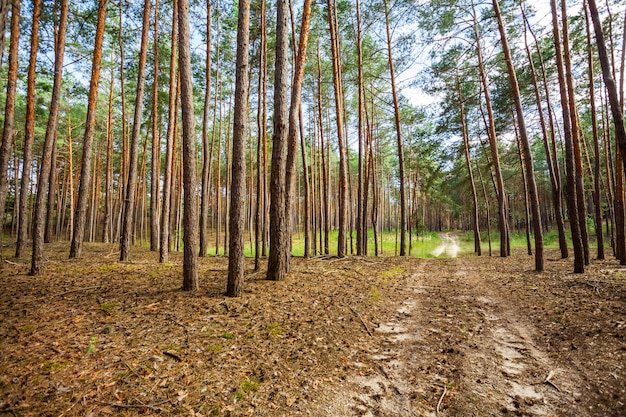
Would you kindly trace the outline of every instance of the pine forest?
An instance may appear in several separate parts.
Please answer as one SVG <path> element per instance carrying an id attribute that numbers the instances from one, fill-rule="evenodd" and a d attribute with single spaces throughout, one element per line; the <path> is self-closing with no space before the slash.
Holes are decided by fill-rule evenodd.
<path id="1" fill-rule="evenodd" d="M 626 416 L 626 274 L 625 173 L 626 4 L 621 0 L 204 0 L 0 0 L 0 287 L 0 415 L 28 416 L 167 415 L 216 416 Z"/>

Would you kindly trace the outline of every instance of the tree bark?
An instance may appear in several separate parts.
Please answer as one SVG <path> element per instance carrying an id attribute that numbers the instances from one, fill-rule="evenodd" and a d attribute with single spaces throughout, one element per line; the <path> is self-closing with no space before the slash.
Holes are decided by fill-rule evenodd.
<path id="1" fill-rule="evenodd" d="M 161 212 L 160 229 L 159 262 L 163 263 L 168 261 L 170 245 L 170 220 L 171 204 L 173 157 L 174 149 L 175 126 L 177 117 L 177 70 L 176 66 L 177 60 L 178 7 L 177 0 L 173 0 L 172 15 L 171 48 L 169 75 L 168 123 L 166 138 L 166 151 L 164 180 L 162 198 L 162 208 Z"/>
<path id="2" fill-rule="evenodd" d="M 151 4 L 150 0 L 144 0 L 141 43 L 139 56 L 138 73 L 133 124 L 130 147 L 129 172 L 126 190 L 124 214 L 120 244 L 120 261 L 129 261 L 130 255 L 131 237 L 133 233 L 133 229 L 135 198 L 137 183 L 138 152 L 141 130 L 145 81 L 145 69 L 147 57 L 149 25 L 150 10 Z"/>
<path id="3" fill-rule="evenodd" d="M 394 107 L 394 116 L 396 132 L 397 147 L 398 169 L 400 217 L 400 256 L 406 256 L 406 234 L 407 214 L 405 188 L 405 179 L 404 156 L 401 128 L 400 111 L 397 91 L 396 90 L 395 71 L 392 52 L 392 44 L 387 0 L 384 0 L 387 43 L 388 60 L 391 79 L 392 96 Z"/>
<path id="4" fill-rule="evenodd" d="M 509 78 L 509 82 L 512 88 L 519 130 L 520 141 L 525 168 L 526 184 L 528 188 L 528 192 L 532 214 L 532 219 L 535 242 L 535 270 L 539 272 L 544 270 L 544 266 L 543 237 L 539 199 L 534 174 L 533 160 L 525 122 L 517 78 L 511 55 L 500 9 L 499 4 L 497 0 L 493 0 L 494 9 L 498 23 L 499 30 Z"/>
<path id="5" fill-rule="evenodd" d="M 287 144 L 286 174 L 285 184 L 286 188 L 285 193 L 285 207 L 284 205 L 286 223 L 285 228 L 285 241 L 291 242 L 293 229 L 292 223 L 296 169 L 296 164 L 298 141 L 298 133 L 302 88 L 306 58 L 311 12 L 312 0 L 305 0 L 302 13 L 300 35 L 296 58 L 294 76 L 292 81 L 291 100 L 289 112 L 289 122 Z M 305 257 L 310 257 L 310 248 L 308 224 L 308 216 L 305 221 Z M 289 247 L 285 252 L 287 268 L 289 269 L 291 243 Z M 306 174 L 306 157 L 303 155 L 303 169 Z M 305 174 L 305 181 L 308 181 L 308 175 Z M 304 152 L 304 144 L 302 144 L 302 151 Z M 304 210 L 308 210 L 308 204 L 304 204 L 307 206 Z"/>
<path id="6" fill-rule="evenodd" d="M 207 9 L 206 30 L 207 30 L 205 67 L 205 86 L 204 107 L 202 123 L 202 136 L 203 154 L 202 177 L 201 202 L 200 215 L 200 241 L 199 256 L 204 257 L 208 250 L 208 224 L 210 201 L 209 202 L 210 181 L 211 153 L 209 139 L 208 126 L 210 114 L 210 95 L 211 73 L 211 2 L 207 0 Z"/>
<path id="7" fill-rule="evenodd" d="M 198 289 L 197 241 L 197 215 L 196 210 L 197 200 L 195 187 L 196 187 L 195 117 L 194 113 L 190 47 L 189 18 L 189 7 L 188 0 L 179 0 L 178 6 L 179 14 L 179 63 L 180 73 L 183 138 L 182 142 L 183 154 L 184 220 L 183 219 L 184 237 L 183 290 L 188 291 L 194 291 Z"/>
<path id="8" fill-rule="evenodd" d="M 49 113 L 46 130 L 40 171 L 38 180 L 33 229 L 33 245 L 30 275 L 36 275 L 42 272 L 44 267 L 44 241 L 46 198 L 54 199 L 53 193 L 48 193 L 48 184 L 50 173 L 54 168 L 51 161 L 57 135 L 59 106 L 61 90 L 66 33 L 69 6 L 67 0 L 61 0 L 60 18 L 55 38 L 55 51 L 54 78 Z M 51 218 L 47 218 L 50 223 Z"/>
<path id="9" fill-rule="evenodd" d="M 584 256 L 585 265 L 589 265 L 589 242 L 587 226 L 587 213 L 584 189 L 584 185 L 581 144 L 581 136 L 577 109 L 575 99 L 575 92 L 570 53 L 569 30 L 568 24 L 566 0 L 561 0 L 561 13 L 563 32 L 563 58 L 565 69 L 565 77 L 568 94 L 568 102 L 571 121 L 571 130 L 574 154 L 576 194 L 578 213 L 578 217 Z"/>
<path id="10" fill-rule="evenodd" d="M 12 1 L 11 24 L 11 32 L 9 56 L 9 65 L 7 77 L 4 120 L 2 136 L 2 142 L 0 146 L 0 249 L 2 246 L 2 236 L 4 229 L 4 215 L 8 184 L 8 166 L 13 144 L 14 128 L 15 98 L 17 83 L 18 62 L 20 10 L 20 1 Z M 3 266 L 1 249 L 0 251 L 0 270 Z"/>
<path id="11" fill-rule="evenodd" d="M 504 187 L 504 183 L 501 170 L 496 134 L 495 123 L 488 81 L 483 58 L 475 11 L 473 11 L 473 16 L 474 20 L 473 27 L 476 43 L 476 49 L 478 61 L 478 67 L 485 100 L 485 104 L 487 108 L 488 120 L 487 127 L 491 153 L 495 172 L 497 197 L 498 199 L 498 222 L 500 233 L 500 257 L 507 257 L 509 254 L 508 223 L 506 213 L 506 197 Z"/>
<path id="12" fill-rule="evenodd" d="M 236 79 L 231 164 L 230 219 L 228 282 L 226 295 L 233 297 L 240 297 L 243 291 L 244 269 L 244 253 L 246 177 L 246 133 L 247 135 L 249 73 L 248 68 L 250 0 L 239 0 L 237 38 Z"/>
<path id="13" fill-rule="evenodd" d="M 288 18 L 289 12 L 287 0 L 277 0 L 275 77 L 274 86 L 274 126 L 271 171 L 270 208 L 270 251 L 268 263 L 267 279 L 279 281 L 285 279 L 288 267 L 285 252 L 289 250 L 290 245 L 286 238 L 285 229 L 287 225 L 284 208 L 286 201 L 285 191 L 286 171 L 286 160 L 288 133 L 288 116 L 287 93 L 289 72 L 288 67 Z"/>
<path id="14" fill-rule="evenodd" d="M 92 70 L 88 100 L 88 105 L 83 144 L 83 150 L 81 170 L 79 190 L 74 219 L 73 233 L 69 258 L 76 258 L 81 256 L 85 229 L 87 206 L 91 184 L 91 172 L 92 150 L 95 126 L 98 89 L 100 76 L 102 52 L 106 15 L 106 10 L 107 0 L 99 0 L 98 7 L 98 13 L 92 65 Z"/>
<path id="15" fill-rule="evenodd" d="M 468 135 L 465 118 L 464 100 L 460 84 L 457 73 L 456 78 L 456 84 L 459 102 L 460 120 L 464 146 L 466 164 L 472 193 L 473 207 L 473 219 L 474 233 L 475 251 L 478 256 L 482 256 L 479 219 L 479 210 L 477 192 L 473 172 L 471 161 Z"/>
<path id="16" fill-rule="evenodd" d="M 597 258 L 601 260 L 605 259 L 604 244 L 604 239 L 602 225 L 601 188 L 601 159 L 599 143 L 599 134 L 597 120 L 597 114 L 595 98 L 595 93 L 593 61 L 593 55 L 591 39 L 591 23 L 589 19 L 589 14 L 586 1 L 584 7 L 586 27 L 587 53 L 589 85 L 589 92 L 592 128 L 594 144 L 594 191 L 593 195 L 597 248 Z"/>
<path id="17" fill-rule="evenodd" d="M 158 108 L 158 98 L 159 86 L 158 82 L 159 72 L 159 34 L 158 29 L 159 13 L 159 5 L 158 0 L 155 0 L 154 13 L 154 24 L 153 55 L 154 65 L 152 100 L 152 132 L 151 165 L 150 211 L 150 251 L 157 251 L 159 244 L 159 207 L 160 165 L 161 161 L 160 152 L 161 145 L 160 134 Z"/>
<path id="18" fill-rule="evenodd" d="M 566 180 L 567 181 L 566 198 L 570 221 L 570 225 L 574 251 L 574 273 L 580 273 L 584 272 L 584 251 L 583 247 L 578 214 L 575 179 L 575 165 L 570 118 L 568 102 L 567 89 L 565 78 L 563 58 L 561 50 L 561 42 L 557 11 L 556 0 L 551 0 L 553 34 L 557 67 L 561 98 L 561 104 L 563 115 L 563 131 L 565 146 Z"/>
<path id="19" fill-rule="evenodd" d="M 20 258 L 23 254 L 28 237 L 28 201 L 30 194 L 30 173 L 32 161 L 32 149 L 34 140 L 35 118 L 35 87 L 36 69 L 39 35 L 39 26 L 41 10 L 41 0 L 33 0 L 33 12 L 30 45 L 30 53 L 27 80 L 26 107 L 22 172 L 20 187 L 18 226 L 18 231 L 16 247 L 16 257 Z"/>

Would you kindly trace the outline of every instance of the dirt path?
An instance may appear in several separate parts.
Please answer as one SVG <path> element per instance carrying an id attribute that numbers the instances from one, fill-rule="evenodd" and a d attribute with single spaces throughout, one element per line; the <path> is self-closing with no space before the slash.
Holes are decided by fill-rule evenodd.
<path id="1" fill-rule="evenodd" d="M 460 250 L 459 239 L 456 235 L 449 233 L 440 233 L 439 236 L 442 242 L 442 244 L 435 248 L 431 254 L 435 257 L 440 257 L 444 253 L 451 258 L 456 258 Z"/>
<path id="2" fill-rule="evenodd" d="M 404 297 L 392 319 L 379 323 L 374 333 L 384 336 L 380 348 L 371 348 L 360 367 L 364 371 L 350 378 L 348 392 L 340 392 L 328 411 L 334 416 L 494 416 L 506 414 L 528 416 L 591 415 L 579 406 L 582 378 L 577 370 L 555 364 L 536 340 L 540 330 L 528 320 L 507 294 L 499 293 L 488 280 L 482 278 L 475 264 L 464 258 L 442 260 L 424 260 L 406 277 Z M 453 239 L 446 239 L 447 244 L 453 243 Z"/>

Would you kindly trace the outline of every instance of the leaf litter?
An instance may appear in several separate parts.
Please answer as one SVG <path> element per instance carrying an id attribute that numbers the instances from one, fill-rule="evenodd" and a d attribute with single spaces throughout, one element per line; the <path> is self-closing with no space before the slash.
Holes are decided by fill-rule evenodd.
<path id="1" fill-rule="evenodd" d="M 293 258 L 291 272 L 285 282 L 265 281 L 263 272 L 253 272 L 253 260 L 246 260 L 245 295 L 238 299 L 224 298 L 228 259 L 221 257 L 200 258 L 200 290 L 193 294 L 181 292 L 182 254 L 172 252 L 170 264 L 157 264 L 157 254 L 135 247 L 132 262 L 118 263 L 116 245 L 87 244 L 83 259 L 67 260 L 66 244 L 50 244 L 45 275 L 29 277 L 27 260 L 19 259 L 5 265 L 1 275 L 0 312 L 0 414 L 27 416 L 169 415 L 214 416 L 386 416 L 545 415 L 614 416 L 626 414 L 626 322 L 624 270 L 613 261 L 594 261 L 584 275 L 569 275 L 570 262 L 549 251 L 546 273 L 531 272 L 533 258 L 517 253 L 508 259 L 466 256 L 453 259 L 351 258 Z"/>

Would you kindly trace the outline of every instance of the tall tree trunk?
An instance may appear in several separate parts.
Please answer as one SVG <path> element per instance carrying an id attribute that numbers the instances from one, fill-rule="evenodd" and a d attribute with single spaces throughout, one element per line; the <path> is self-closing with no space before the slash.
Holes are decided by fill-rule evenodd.
<path id="1" fill-rule="evenodd" d="M 205 85 L 204 106 L 202 124 L 202 138 L 203 154 L 202 177 L 201 203 L 200 214 L 200 241 L 199 256 L 204 257 L 208 250 L 208 223 L 210 202 L 209 199 L 210 183 L 211 151 L 209 141 L 209 137 L 208 126 L 210 114 L 210 96 L 211 74 L 211 21 L 212 17 L 210 0 L 207 3 L 206 34 Z"/>
<path id="2" fill-rule="evenodd" d="M 592 128 L 594 144 L 594 191 L 593 195 L 596 233 L 597 247 L 597 258 L 601 260 L 605 259 L 604 246 L 604 239 L 602 225 L 601 188 L 601 160 L 599 142 L 599 134 L 598 130 L 594 80 L 593 57 L 591 38 L 591 23 L 589 19 L 589 14 L 586 1 L 584 7 L 586 27 L 587 51 L 588 70 L 589 82 L 589 92 Z"/>
<path id="3" fill-rule="evenodd" d="M 57 146 L 56 141 L 58 133 L 55 129 L 55 137 L 53 141 L 51 161 L 51 167 L 49 179 L 48 196 L 46 215 L 46 227 L 44 235 L 44 243 L 48 243 L 52 242 L 55 229 L 54 218 L 55 204 L 57 208 L 57 218 L 58 216 L 58 205 L 57 203 L 58 197 L 57 193 L 58 185 L 57 186 L 58 176 L 56 167 L 57 163 Z M 53 238 L 57 240 L 57 237 Z"/>
<path id="4" fill-rule="evenodd" d="M 285 279 L 288 267 L 285 252 L 289 250 L 290 246 L 285 229 L 287 225 L 284 208 L 286 203 L 285 189 L 286 173 L 286 159 L 288 136 L 288 112 L 287 93 L 289 72 L 288 67 L 288 20 L 289 12 L 287 0 L 277 0 L 276 47 L 274 91 L 274 126 L 271 170 L 270 209 L 270 253 L 268 263 L 267 279 L 279 281 Z"/>
<path id="5" fill-rule="evenodd" d="M 591 17 L 593 22 L 599 58 L 602 70 L 603 77 L 607 90 L 615 131 L 616 141 L 622 155 L 626 155 L 626 129 L 624 125 L 624 115 L 618 94 L 618 90 L 612 73 L 601 23 L 595 0 L 589 0 L 589 5 Z M 623 169 L 626 173 L 626 158 L 622 158 Z M 625 258 L 622 262 L 626 262 Z M 620 168 L 616 167 L 616 170 Z"/>
<path id="6" fill-rule="evenodd" d="M 114 67 L 111 65 L 111 76 L 109 92 L 108 113 L 106 133 L 107 137 L 106 163 L 105 174 L 105 209 L 103 225 L 102 242 L 109 243 L 112 239 L 110 231 L 113 208 L 112 194 L 113 154 L 113 105 L 114 83 Z"/>
<path id="7" fill-rule="evenodd" d="M 367 236 L 367 231 L 364 212 L 366 211 L 366 203 L 363 198 L 364 192 L 365 194 L 363 180 L 364 175 L 363 150 L 363 123 L 364 101 L 362 43 L 362 35 L 360 1 L 356 0 L 356 23 L 357 21 L 356 36 L 357 64 L 357 83 L 358 105 L 357 115 L 358 123 L 357 129 L 358 141 L 358 152 L 357 207 L 356 224 L 357 254 L 360 256 L 366 254 Z"/>
<path id="8" fill-rule="evenodd" d="M 285 240 L 291 242 L 292 236 L 292 227 L 293 206 L 296 171 L 296 164 L 298 141 L 298 131 L 303 80 L 306 58 L 311 12 L 312 0 L 305 0 L 302 13 L 300 35 L 295 65 L 294 76 L 292 83 L 291 100 L 289 112 L 289 125 L 288 129 L 285 189 L 285 207 L 284 205 L 286 223 L 285 228 Z M 310 246 L 308 224 L 305 224 L 305 257 L 310 256 Z M 288 248 L 285 252 L 287 268 L 289 268 L 291 243 Z M 303 169 L 306 173 L 306 158 L 304 154 L 303 159 Z M 305 175 L 305 181 L 308 181 L 308 175 Z M 302 150 L 304 153 L 304 144 L 302 144 Z M 308 216 L 305 222 L 308 222 Z"/>
<path id="9" fill-rule="evenodd" d="M 246 159 L 245 154 L 248 113 L 248 101 L 249 73 L 248 68 L 250 0 L 239 0 L 238 15 L 237 42 L 236 75 L 232 152 L 231 161 L 232 171 L 230 196 L 231 200 L 230 209 L 229 262 L 228 271 L 227 296 L 237 297 L 243 293 L 244 266 L 244 252 L 246 177 Z"/>
<path id="10" fill-rule="evenodd" d="M 534 171 L 532 155 L 524 118 L 522 105 L 518 82 L 509 47 L 505 29 L 499 5 L 498 0 L 493 0 L 493 5 L 497 20 L 509 78 L 509 82 L 513 91 L 513 95 L 517 117 L 521 148 L 524 162 L 526 181 L 532 214 L 532 219 L 535 242 L 535 269 L 539 272 L 544 270 L 543 237 L 539 199 L 534 175 Z"/>
<path id="11" fill-rule="evenodd" d="M 318 104 L 318 113 L 320 137 L 321 157 L 323 206 L 322 223 L 324 231 L 324 248 L 323 253 L 327 255 L 329 252 L 330 216 L 330 199 L 329 182 L 327 166 L 331 161 L 326 162 L 326 155 L 324 137 L 323 115 L 322 102 L 322 87 L 321 64 L 320 51 L 318 42 L 317 49 L 317 58 L 318 80 L 317 84 Z"/>
<path id="12" fill-rule="evenodd" d="M 466 124 L 464 106 L 464 99 L 457 73 L 456 78 L 456 84 L 459 102 L 460 117 L 462 134 L 463 138 L 465 159 L 472 193 L 473 205 L 473 221 L 474 233 L 475 251 L 478 256 L 482 256 L 481 240 L 480 236 L 479 213 L 478 198 L 471 161 L 468 134 Z"/>
<path id="13" fill-rule="evenodd" d="M 339 190 L 338 213 L 338 248 L 337 253 L 338 257 L 343 257 L 346 255 L 347 231 L 347 168 L 346 153 L 344 135 L 344 118 L 343 95 L 341 85 L 341 53 L 339 49 L 338 30 L 335 24 L 335 3 L 331 0 L 327 0 L 328 16 L 329 23 L 333 70 L 333 83 L 335 99 L 335 107 L 337 130 L 337 140 L 339 155 L 339 171 L 338 186 Z"/>
<path id="14" fill-rule="evenodd" d="M 99 0 L 98 7 L 98 13 L 92 65 L 92 70 L 88 100 L 88 105 L 83 144 L 83 151 L 79 189 L 74 219 L 73 233 L 69 258 L 75 258 L 80 257 L 82 250 L 85 228 L 86 216 L 89 193 L 91 186 L 91 170 L 92 152 L 95 124 L 98 89 L 100 76 L 102 52 L 106 15 L 106 8 L 107 0 Z"/>
<path id="15" fill-rule="evenodd" d="M 496 187 L 498 202 L 498 222 L 500 233 L 500 256 L 505 257 L 509 255 L 508 223 L 506 213 L 506 198 L 503 179 L 500 164 L 496 133 L 494 116 L 489 89 L 489 84 L 482 54 L 482 50 L 475 11 L 473 11 L 473 16 L 474 20 L 473 27 L 476 43 L 476 49 L 478 61 L 478 67 L 488 115 L 488 134 L 496 181 L 497 189 Z"/>
<path id="16" fill-rule="evenodd" d="M 159 41 L 158 23 L 159 17 L 159 5 L 158 0 L 155 0 L 154 13 L 154 24 L 153 55 L 154 65 L 152 100 L 152 132 L 151 165 L 150 211 L 150 251 L 157 251 L 159 244 L 159 208 L 160 162 L 160 150 L 161 146 L 158 109 L 158 97 L 159 87 L 158 83 L 159 71 Z"/>
<path id="17" fill-rule="evenodd" d="M 563 132 L 566 152 L 565 155 L 567 188 L 566 190 L 568 211 L 570 220 L 570 225 L 574 251 L 574 273 L 580 273 L 584 272 L 584 252 L 580 227 L 578 216 L 579 213 L 577 205 L 575 174 L 575 162 L 572 135 L 572 131 L 570 114 L 564 68 L 563 57 L 561 50 L 561 42 L 557 11 L 556 0 L 551 0 L 553 34 L 561 98 L 561 104 L 563 115 Z"/>
<path id="18" fill-rule="evenodd" d="M 9 52 L 9 65 L 7 77 L 4 120 L 2 136 L 2 142 L 0 148 L 0 249 L 2 246 L 2 237 L 4 229 L 4 215 L 8 184 L 8 166 L 13 144 L 14 129 L 15 96 L 17 83 L 18 61 L 20 10 L 20 1 L 13 1 L 12 4 L 10 49 Z M 0 251 L 0 270 L 3 266 L 1 249 Z"/>
<path id="19" fill-rule="evenodd" d="M 584 255 L 585 265 L 589 265 L 589 241 L 587 227 L 587 213 L 584 189 L 583 167 L 582 163 L 581 136 L 577 109 L 575 99 L 575 92 L 570 53 L 569 30 L 568 24 L 566 0 L 561 0 L 561 13 L 563 32 L 563 58 L 565 69 L 565 76 L 568 94 L 568 103 L 570 112 L 572 140 L 573 144 L 575 163 L 576 196 L 577 200 L 578 216 Z"/>
<path id="20" fill-rule="evenodd" d="M 12 0 L 0 0 L 0 68 L 3 64 L 4 51 L 5 41 L 6 25 L 9 9 L 11 8 Z"/>
<path id="21" fill-rule="evenodd" d="M 188 0 L 179 0 L 178 6 L 179 12 L 179 63 L 180 73 L 183 138 L 182 140 L 184 202 L 184 218 L 183 222 L 184 236 L 183 291 L 194 291 L 198 289 L 197 240 L 197 215 L 196 211 L 197 199 L 195 187 L 196 185 L 195 118 L 194 114 L 190 46 L 189 17 L 189 7 Z"/>
<path id="22" fill-rule="evenodd" d="M 551 184 L 553 204 L 559 239 L 559 246 L 561 253 L 563 259 L 569 257 L 565 233 L 565 225 L 563 217 L 562 196 L 562 192 L 558 160 L 556 154 L 556 148 L 552 110 L 548 85 L 542 53 L 535 35 L 528 21 L 523 6 L 521 9 L 525 23 L 524 30 L 525 47 L 530 67 L 541 128 L 549 175 Z M 550 126 L 550 140 L 549 142 L 548 131 L 546 124 L 535 66 L 527 39 L 527 27 L 533 37 L 537 52 L 540 64 L 543 83 Z"/>
<path id="23" fill-rule="evenodd" d="M 33 10 L 29 62 L 27 80 L 26 107 L 22 172 L 20 187 L 18 230 L 16 248 L 16 258 L 22 257 L 28 237 L 28 201 L 30 194 L 29 190 L 30 184 L 30 173 L 32 161 L 32 149 L 34 140 L 35 118 L 35 88 L 36 68 L 39 34 L 39 25 L 41 10 L 41 0 L 33 0 Z"/>
<path id="24" fill-rule="evenodd" d="M 177 47 L 178 7 L 177 0 L 173 0 L 172 17 L 171 44 L 171 50 L 169 74 L 168 124 L 166 136 L 166 152 L 164 180 L 162 198 L 162 208 L 161 212 L 160 229 L 159 262 L 163 263 L 168 261 L 170 245 L 170 220 L 171 204 L 173 159 L 175 134 L 175 128 L 177 117 L 177 87 L 178 83 L 177 78 Z"/>
<path id="25" fill-rule="evenodd" d="M 405 183 L 404 155 L 401 128 L 400 111 L 397 91 L 396 90 L 395 71 L 392 52 L 392 43 L 389 18 L 389 13 L 387 0 L 384 0 L 387 43 L 388 60 L 391 80 L 392 95 L 394 107 L 394 114 L 396 133 L 397 147 L 398 169 L 400 216 L 400 256 L 406 256 L 406 226 L 407 224 Z"/>
<path id="26" fill-rule="evenodd" d="M 267 183 L 266 168 L 266 132 L 265 111 L 266 93 L 265 95 L 266 81 L 266 58 L 265 7 L 265 0 L 261 0 L 260 21 L 259 69 L 258 90 L 257 129 L 258 133 L 257 148 L 257 167 L 256 198 L 255 225 L 255 271 L 260 270 L 260 258 L 261 254 L 265 255 L 265 238 L 267 225 L 266 218 L 267 193 L 266 192 Z"/>
<path id="27" fill-rule="evenodd" d="M 137 85 L 136 90 L 135 105 L 130 147 L 129 172 L 126 190 L 124 214 L 120 244 L 120 261 L 127 261 L 130 257 L 131 238 L 133 231 L 135 196 L 137 185 L 137 176 L 138 152 L 141 130 L 145 81 L 145 69 L 147 57 L 149 25 L 150 10 L 151 4 L 150 0 L 144 0 L 141 43 L 139 57 Z"/>
<path id="28" fill-rule="evenodd" d="M 69 7 L 68 0 L 61 0 L 60 20 L 55 32 L 55 51 L 54 78 L 48 119 L 45 136 L 43 154 L 37 188 L 33 229 L 33 245 L 30 275 L 36 275 L 42 272 L 44 267 L 44 237 L 45 221 L 44 217 L 46 198 L 47 196 L 51 201 L 54 197 L 53 193 L 48 193 L 48 184 L 50 173 L 54 168 L 51 162 L 51 157 L 57 136 L 59 105 L 62 82 L 62 78 L 68 11 Z M 47 221 L 51 222 L 50 215 Z M 70 170 L 69 175 L 73 175 Z M 71 153 L 69 156 L 71 161 Z"/>

